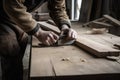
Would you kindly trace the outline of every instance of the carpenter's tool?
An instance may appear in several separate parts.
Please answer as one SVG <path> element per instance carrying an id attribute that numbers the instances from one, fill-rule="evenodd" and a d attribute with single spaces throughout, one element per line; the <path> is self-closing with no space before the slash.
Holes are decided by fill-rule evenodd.
<path id="1" fill-rule="evenodd" d="M 65 38 L 68 36 L 65 34 L 61 33 L 59 36 L 59 37 L 58 41 L 54 44 L 50 46 L 64 46 L 73 44 L 75 41 L 75 39 L 69 39 Z M 46 47 L 46 45 L 40 43 L 37 45 L 44 47 Z M 49 45 L 48 47 L 50 47 Z"/>
<path id="2" fill-rule="evenodd" d="M 75 39 L 67 39 L 66 36 L 67 38 L 67 33 L 61 33 L 58 40 L 55 44 L 56 45 L 60 46 L 65 45 L 70 45 L 74 43 L 75 41 Z"/>
<path id="3" fill-rule="evenodd" d="M 120 49 L 120 45 L 118 44 L 114 44 L 114 46 L 115 46 L 119 49 Z"/>

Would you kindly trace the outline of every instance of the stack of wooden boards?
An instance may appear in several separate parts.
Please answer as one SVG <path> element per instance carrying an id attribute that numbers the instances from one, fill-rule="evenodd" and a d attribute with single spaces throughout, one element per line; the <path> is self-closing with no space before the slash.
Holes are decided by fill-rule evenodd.
<path id="1" fill-rule="evenodd" d="M 120 36 L 120 21 L 108 15 L 103 15 L 103 17 L 89 22 L 82 25 L 85 27 L 99 28 L 107 28 L 109 31 L 109 33 L 119 36 Z"/>
<path id="2" fill-rule="evenodd" d="M 109 39 L 107 40 L 113 45 L 107 45 L 103 43 L 105 42 L 102 42 L 102 38 L 100 42 L 102 43 L 95 42 L 97 41 L 92 40 L 90 35 L 85 35 L 87 36 L 83 35 L 79 35 L 78 38 L 74 44 L 83 49 L 89 52 L 90 53 L 91 53 L 97 56 L 97 57 L 101 57 L 114 56 L 119 56 L 120 52 L 120 50 L 113 47 L 115 45 L 120 45 L 120 38 L 115 36 L 114 36 L 111 38 L 104 38 L 104 40 L 105 40 Z M 42 28 L 46 30 L 50 30 L 58 34 L 60 33 L 60 31 L 55 25 L 52 21 L 47 21 L 49 22 L 39 22 Z M 99 35 L 95 35 L 96 37 L 97 40 L 97 37 L 101 36 Z"/>

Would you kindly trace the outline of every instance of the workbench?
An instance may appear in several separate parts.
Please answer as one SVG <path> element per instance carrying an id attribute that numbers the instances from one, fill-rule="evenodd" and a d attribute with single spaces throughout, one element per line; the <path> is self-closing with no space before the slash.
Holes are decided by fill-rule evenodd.
<path id="1" fill-rule="evenodd" d="M 111 60 L 104 58 L 98 58 L 90 53 L 74 45 L 64 46 L 53 46 L 47 47 L 38 45 L 39 43 L 39 41 L 37 39 L 33 38 L 32 43 L 32 45 L 30 57 L 30 65 L 29 70 L 30 68 L 29 76 L 30 80 L 120 80 L 120 60 L 119 56 L 118 59 L 114 61 L 115 60 Z M 120 43 L 120 37 L 118 37 L 108 33 L 93 35 L 89 35 L 84 32 L 86 32 L 86 28 L 82 28 L 79 23 L 75 23 L 74 25 L 73 23 L 74 28 L 78 33 L 80 35 L 90 39 L 98 42 L 102 44 L 108 45 L 112 47 L 113 45 L 113 43 Z M 87 30 L 89 30 L 88 27 Z"/>

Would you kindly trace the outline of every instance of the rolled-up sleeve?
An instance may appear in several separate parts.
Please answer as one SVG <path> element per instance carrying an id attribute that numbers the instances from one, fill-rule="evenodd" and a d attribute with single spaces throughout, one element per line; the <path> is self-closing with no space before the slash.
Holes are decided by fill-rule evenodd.
<path id="1" fill-rule="evenodd" d="M 31 33 L 29 32 L 34 33 L 35 31 L 34 30 L 38 31 L 35 29 L 38 28 L 37 22 L 33 19 L 31 14 L 27 12 L 27 8 L 25 7 L 23 3 L 24 3 L 24 0 L 3 0 L 3 6 L 5 11 L 10 18 L 11 20 L 12 18 L 12 22 L 13 21 L 21 28 L 26 32 Z"/>
<path id="2" fill-rule="evenodd" d="M 69 25 L 67 26 L 71 27 L 71 23 L 66 13 L 66 11 L 65 0 L 48 0 L 48 5 L 49 13 L 51 17 L 59 28 L 61 29 L 61 26 L 64 24 Z"/>

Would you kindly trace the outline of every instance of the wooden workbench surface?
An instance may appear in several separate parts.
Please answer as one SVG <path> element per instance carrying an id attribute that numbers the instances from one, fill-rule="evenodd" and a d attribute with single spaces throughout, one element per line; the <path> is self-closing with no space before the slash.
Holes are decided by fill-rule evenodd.
<path id="1" fill-rule="evenodd" d="M 112 78 L 114 78 L 114 80 L 117 80 L 119 78 L 120 72 L 120 63 L 119 59 L 116 61 L 109 60 L 104 58 L 98 58 L 88 52 L 85 51 L 81 49 L 74 45 L 66 46 L 59 46 L 43 47 L 38 45 L 39 42 L 35 39 L 33 39 L 32 46 L 31 60 L 30 69 L 30 79 L 33 80 L 37 80 L 46 78 L 53 79 L 73 80 L 77 80 L 82 79 L 88 80 L 88 78 L 92 80 L 108 79 L 106 78 L 113 80 Z M 78 26 L 79 25 L 74 25 L 74 29 L 76 29 L 79 35 L 80 35 L 103 44 L 113 47 L 113 44 L 118 43 L 120 43 L 120 38 L 118 37 L 107 33 L 103 34 L 95 35 L 91 35 L 85 34 L 86 29 L 84 27 L 83 29 Z"/>

